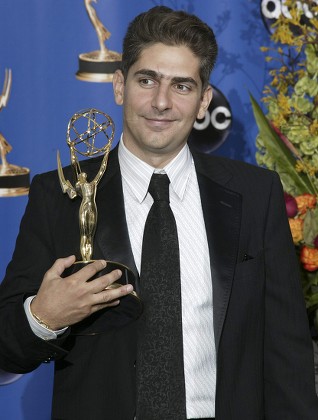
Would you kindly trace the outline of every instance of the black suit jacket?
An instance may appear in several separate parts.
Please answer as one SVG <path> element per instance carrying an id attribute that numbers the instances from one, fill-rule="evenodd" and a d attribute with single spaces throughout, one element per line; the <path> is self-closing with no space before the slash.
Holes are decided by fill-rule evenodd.
<path id="1" fill-rule="evenodd" d="M 318 401 L 314 391 L 314 378 L 312 349 L 298 272 L 298 266 L 286 216 L 281 186 L 277 174 L 250 165 L 221 158 L 194 154 L 209 246 L 213 289 L 214 331 L 217 355 L 216 420 L 315 420 L 318 414 Z M 13 258 L 8 267 L 6 277 L 0 287 L 0 368 L 14 372 L 27 372 L 36 368 L 40 363 L 55 360 L 55 377 L 53 407 L 53 418 L 67 420 L 133 420 L 135 405 L 135 364 L 137 320 L 120 324 L 120 316 L 111 309 L 102 313 L 106 328 L 102 334 L 86 335 L 72 335 L 73 328 L 55 341 L 47 342 L 35 336 L 30 329 L 23 308 L 23 301 L 28 295 L 36 294 L 45 272 L 57 258 L 73 254 L 79 247 L 78 211 L 80 200 L 72 201 L 61 192 L 56 171 L 33 178 L 29 201 L 21 226 Z M 120 262 L 132 268 L 136 275 L 135 287 L 138 291 L 138 276 L 130 245 L 125 216 L 120 171 L 116 149 L 111 152 L 107 170 L 98 187 L 97 204 L 99 215 L 94 247 L 94 256 Z M 95 174 L 100 164 L 100 159 L 92 159 L 82 164 L 82 170 L 88 173 L 88 179 Z M 70 167 L 65 171 L 71 176 Z"/>

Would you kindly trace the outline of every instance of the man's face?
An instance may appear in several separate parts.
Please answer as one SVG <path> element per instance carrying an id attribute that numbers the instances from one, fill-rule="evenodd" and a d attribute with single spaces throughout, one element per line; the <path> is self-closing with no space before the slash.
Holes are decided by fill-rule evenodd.
<path id="1" fill-rule="evenodd" d="M 157 167 L 163 167 L 177 155 L 186 142 L 196 118 L 203 118 L 212 97 L 211 87 L 202 92 L 202 84 L 199 74 L 199 59 L 195 57 L 189 48 L 185 46 L 168 46 L 158 43 L 143 50 L 137 62 L 131 66 L 125 81 L 121 72 L 117 71 L 114 76 L 114 90 L 116 103 L 124 106 L 123 138 L 125 146 L 134 154 L 151 165 Z"/>

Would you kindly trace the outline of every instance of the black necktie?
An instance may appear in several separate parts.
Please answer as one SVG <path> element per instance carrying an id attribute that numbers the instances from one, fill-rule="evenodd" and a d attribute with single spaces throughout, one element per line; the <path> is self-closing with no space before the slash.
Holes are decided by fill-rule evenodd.
<path id="1" fill-rule="evenodd" d="M 182 420 L 186 418 L 182 328 L 181 301 L 180 266 L 179 249 L 176 222 L 169 204 L 169 177 L 164 174 L 153 174 L 148 190 L 154 201 L 147 218 L 144 231 L 142 251 L 140 283 L 140 293 L 144 306 L 144 312 L 140 322 L 140 328 L 138 340 L 137 365 L 137 420 Z"/>

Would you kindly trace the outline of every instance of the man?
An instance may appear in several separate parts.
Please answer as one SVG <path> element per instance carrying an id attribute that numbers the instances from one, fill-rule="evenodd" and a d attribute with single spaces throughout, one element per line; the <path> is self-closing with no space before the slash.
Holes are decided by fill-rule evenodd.
<path id="1" fill-rule="evenodd" d="M 285 212 L 282 190 L 276 174 L 239 162 L 191 153 L 187 145 L 187 139 L 196 117 L 203 117 L 212 98 L 209 76 L 215 61 L 217 48 L 212 30 L 196 17 L 164 7 L 156 7 L 137 17 L 130 25 L 124 41 L 122 70 L 115 73 L 113 82 L 116 104 L 123 105 L 124 121 L 120 145 L 111 152 L 107 170 L 99 185 L 97 196 L 99 219 L 95 241 L 95 257 L 101 259 L 62 279 L 63 272 L 74 263 L 73 253 L 79 244 L 78 223 L 79 200 L 72 202 L 61 193 L 56 171 L 35 177 L 13 258 L 1 287 L 0 315 L 0 367 L 12 372 L 28 372 L 45 362 L 55 359 L 55 376 L 53 406 L 53 419 L 131 420 L 184 419 L 252 420 L 312 420 L 318 417 L 318 402 L 314 391 L 313 356 L 302 294 L 297 273 L 298 269 Z M 151 393 L 144 389 L 152 369 L 144 375 L 143 364 L 151 363 L 142 353 L 143 326 L 155 311 L 163 306 L 169 319 L 177 304 L 174 296 L 168 296 L 153 307 L 144 299 L 144 312 L 140 318 L 127 320 L 121 312 L 134 287 L 142 295 L 147 279 L 142 272 L 143 260 L 142 237 L 148 213 L 154 200 L 147 191 L 154 172 L 168 175 L 170 183 L 170 203 L 177 225 L 180 256 L 181 308 L 176 315 L 182 318 L 182 360 L 178 359 L 183 369 L 177 395 L 162 394 L 162 376 L 169 377 L 169 369 L 152 365 L 159 375 L 149 385 Z M 120 282 L 122 272 L 117 269 L 92 281 L 87 281 L 106 266 L 104 260 L 118 261 L 134 269 L 137 278 L 133 284 L 107 289 L 113 282 Z M 95 175 L 101 161 L 93 159 L 82 165 L 90 178 Z M 165 333 L 153 346 L 151 357 L 159 358 L 167 338 Z M 95 331 L 84 325 L 92 316 L 103 321 L 103 327 Z M 179 410 L 175 411 L 174 398 L 185 401 Z M 146 398 L 147 409 L 140 408 Z M 173 357 L 173 350 L 164 357 Z"/>

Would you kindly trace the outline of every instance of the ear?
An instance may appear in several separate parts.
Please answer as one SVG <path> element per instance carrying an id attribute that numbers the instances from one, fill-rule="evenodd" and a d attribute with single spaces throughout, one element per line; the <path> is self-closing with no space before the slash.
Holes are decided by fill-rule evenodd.
<path id="1" fill-rule="evenodd" d="M 115 101 L 117 105 L 121 105 L 123 104 L 124 90 L 124 77 L 121 70 L 116 70 L 116 71 L 113 76 L 113 88 Z"/>
<path id="2" fill-rule="evenodd" d="M 203 119 L 211 101 L 213 96 L 212 90 L 212 86 L 210 85 L 208 85 L 208 86 L 203 93 L 199 110 L 197 116 L 198 119 Z"/>

